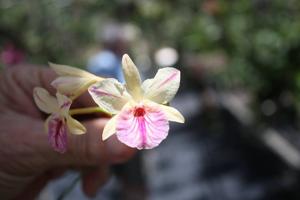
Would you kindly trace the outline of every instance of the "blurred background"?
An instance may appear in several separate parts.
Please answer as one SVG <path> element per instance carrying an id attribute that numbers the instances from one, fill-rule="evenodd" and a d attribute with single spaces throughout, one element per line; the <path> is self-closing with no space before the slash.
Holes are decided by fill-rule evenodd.
<path id="1" fill-rule="evenodd" d="M 137 156 L 126 164 L 114 166 L 112 179 L 98 193 L 94 199 L 202 200 L 300 200 L 300 133 L 300 12 L 300 1 L 296 0 L 171 0 L 109 0 L 0 0 L 0 68 L 20 67 L 24 64 L 46 65 L 48 61 L 87 69 L 95 74 L 123 79 L 120 67 L 121 54 L 128 53 L 132 58 L 145 78 L 152 77 L 160 67 L 174 66 L 182 71 L 182 83 L 178 94 L 172 104 L 180 110 L 187 119 L 184 125 L 173 124 L 168 138 L 156 149 L 139 152 Z M 89 199 L 82 194 L 79 182 L 69 192 L 65 192 L 78 175 L 74 172 L 69 172 L 62 178 L 49 184 L 40 195 L 39 199 L 56 199 L 63 196 L 64 199 Z"/>

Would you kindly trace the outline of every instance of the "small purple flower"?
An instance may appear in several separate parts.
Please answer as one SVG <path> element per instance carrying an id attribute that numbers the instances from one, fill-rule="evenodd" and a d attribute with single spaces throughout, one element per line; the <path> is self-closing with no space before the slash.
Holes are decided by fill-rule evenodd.
<path id="1" fill-rule="evenodd" d="M 34 89 L 34 98 L 35 102 L 39 109 L 46 113 L 50 114 L 46 121 L 46 127 L 48 135 L 48 139 L 50 144 L 53 148 L 55 150 L 63 154 L 67 149 L 67 130 L 73 134 L 84 134 L 86 131 L 85 127 L 78 121 L 73 118 L 69 115 L 69 110 L 72 103 L 72 100 L 65 96 L 59 93 L 56 94 L 56 98 L 50 95 L 47 90 L 38 87 Z"/>

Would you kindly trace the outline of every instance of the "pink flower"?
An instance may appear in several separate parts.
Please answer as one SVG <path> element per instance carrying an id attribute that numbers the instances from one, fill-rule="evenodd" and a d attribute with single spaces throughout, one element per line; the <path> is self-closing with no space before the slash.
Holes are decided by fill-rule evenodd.
<path id="1" fill-rule="evenodd" d="M 85 127 L 79 122 L 73 118 L 69 114 L 69 110 L 72 103 L 71 99 L 59 93 L 56 94 L 56 98 L 50 95 L 47 90 L 38 87 L 34 89 L 34 98 L 35 102 L 39 109 L 48 114 L 51 115 L 47 118 L 45 126 L 48 133 L 48 139 L 51 146 L 58 152 L 63 153 L 67 150 L 67 129 L 70 133 L 77 134 L 84 134 L 86 131 Z"/>
<path id="2" fill-rule="evenodd" d="M 176 95 L 180 82 L 180 71 L 174 68 L 164 68 L 159 70 L 153 79 L 148 79 L 141 83 L 140 75 L 136 67 L 128 55 L 124 54 L 122 61 L 123 71 L 126 82 L 125 86 L 114 79 L 107 79 L 89 86 L 89 92 L 94 100 L 99 106 L 99 107 L 112 114 L 113 116 L 105 126 L 102 137 L 103 141 L 115 133 L 120 141 L 128 146 L 140 149 L 150 149 L 157 146 L 167 137 L 169 129 L 169 121 L 173 121 L 183 123 L 185 118 L 175 108 L 165 105 Z"/>

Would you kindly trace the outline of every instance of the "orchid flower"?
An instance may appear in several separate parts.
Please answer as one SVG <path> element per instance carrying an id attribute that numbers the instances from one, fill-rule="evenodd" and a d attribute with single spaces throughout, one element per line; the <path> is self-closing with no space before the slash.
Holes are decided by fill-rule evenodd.
<path id="1" fill-rule="evenodd" d="M 116 134 L 117 138 L 123 143 L 131 147 L 141 149 L 150 149 L 157 146 L 167 137 L 169 129 L 169 121 L 184 123 L 184 118 L 179 111 L 172 107 L 165 105 L 176 95 L 180 82 L 180 71 L 171 67 L 160 69 L 153 79 L 148 79 L 141 83 L 140 75 L 135 65 L 128 55 L 126 53 L 122 59 L 122 66 L 126 84 L 125 86 L 115 79 L 110 78 L 94 84 L 90 86 L 88 90 L 92 97 L 99 107 L 112 114 L 113 116 L 107 123 L 103 130 L 102 139 L 105 140 L 114 134 Z"/>
<path id="2" fill-rule="evenodd" d="M 49 66 L 60 76 L 54 80 L 51 84 L 54 88 L 56 88 L 58 92 L 67 96 L 71 98 L 74 98 L 80 95 L 87 90 L 88 87 L 93 84 L 99 81 L 103 80 L 103 78 L 102 78 L 80 69 L 64 65 L 61 65 L 50 63 L 49 62 Z"/>
<path id="3" fill-rule="evenodd" d="M 50 114 L 46 121 L 46 129 L 48 133 L 48 138 L 49 142 L 53 148 L 57 151 L 61 153 L 65 152 L 67 148 L 67 130 L 73 134 L 84 134 L 86 131 L 85 127 L 79 122 L 73 118 L 69 115 L 69 111 L 72 101 L 72 100 L 65 96 L 59 93 L 56 94 L 56 98 L 50 95 L 47 90 L 38 87 L 34 89 L 34 93 L 33 95 L 35 102 L 39 109 L 48 114 Z"/>

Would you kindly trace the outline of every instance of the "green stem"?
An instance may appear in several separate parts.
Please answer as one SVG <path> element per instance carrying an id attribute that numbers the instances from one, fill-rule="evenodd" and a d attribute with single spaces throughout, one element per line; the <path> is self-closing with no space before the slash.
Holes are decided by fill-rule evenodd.
<path id="1" fill-rule="evenodd" d="M 73 109 L 69 110 L 69 114 L 72 115 L 88 114 L 95 113 L 104 113 L 108 115 L 112 115 L 111 114 L 105 111 L 99 107 L 86 107 L 88 108 L 83 108 Z"/>

